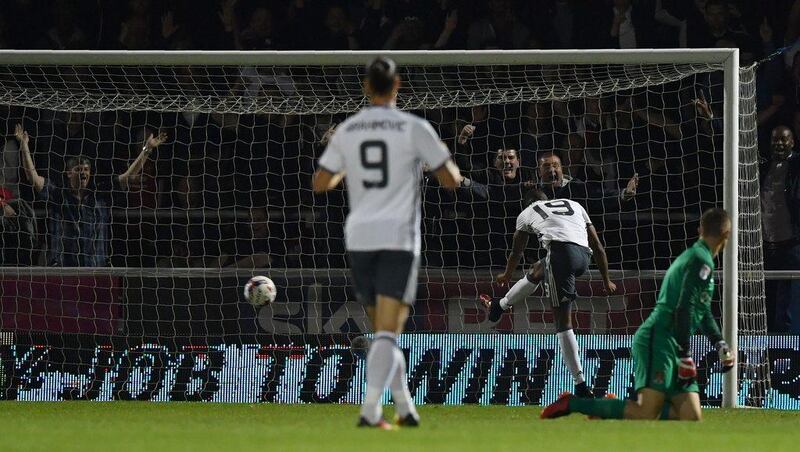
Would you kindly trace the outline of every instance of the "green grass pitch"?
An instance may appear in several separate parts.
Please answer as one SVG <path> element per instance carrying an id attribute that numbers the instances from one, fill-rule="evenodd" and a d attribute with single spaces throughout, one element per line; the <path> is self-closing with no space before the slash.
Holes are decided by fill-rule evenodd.
<path id="1" fill-rule="evenodd" d="M 664 450 L 669 451 L 765 451 L 800 450 L 800 413 L 762 410 L 705 410 L 705 421 L 698 423 L 662 422 L 588 421 L 584 416 L 574 415 L 556 420 L 538 420 L 538 407 L 464 406 L 420 406 L 423 425 L 418 429 L 406 428 L 388 432 L 355 428 L 359 407 L 350 405 L 205 404 L 195 403 L 111 402 L 102 403 L 82 402 L 1 402 L 0 407 L 0 450 L 7 451 L 251 451 L 317 450 L 326 451 L 392 450 L 473 451 L 525 450 L 614 451 Z"/>

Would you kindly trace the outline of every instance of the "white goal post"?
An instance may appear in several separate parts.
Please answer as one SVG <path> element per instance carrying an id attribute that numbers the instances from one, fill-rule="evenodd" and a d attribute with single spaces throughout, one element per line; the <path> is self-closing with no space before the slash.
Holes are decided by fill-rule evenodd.
<path id="1" fill-rule="evenodd" d="M 19 66 L 125 67 L 226 66 L 350 66 L 358 68 L 377 55 L 389 55 L 401 66 L 469 66 L 613 65 L 706 65 L 713 70 L 721 69 L 724 74 L 723 134 L 723 205 L 731 215 L 733 232 L 723 257 L 722 276 L 723 335 L 733 349 L 738 351 L 739 315 L 739 251 L 740 117 L 740 73 L 738 49 L 637 49 L 633 50 L 540 50 L 442 51 L 308 51 L 265 52 L 189 51 L 48 51 L 0 50 L 0 67 Z M 198 111 L 214 111 L 217 107 L 235 114 L 270 110 L 294 112 L 296 106 L 276 105 L 262 110 L 262 106 L 241 105 L 237 99 L 207 99 L 200 95 L 187 102 L 178 92 L 157 101 L 144 95 L 132 101 L 125 94 L 105 96 L 97 92 L 86 92 L 85 105 L 60 104 L 59 93 L 54 91 L 50 100 L 47 92 L 32 93 L 32 86 L 9 79 L 7 74 L 0 74 L 0 104 L 12 104 L 26 107 L 74 110 L 91 109 L 87 106 L 111 101 L 111 109 L 160 109 L 164 111 L 179 111 L 189 101 Z M 467 107 L 491 103 L 504 103 L 548 96 L 543 93 L 528 93 L 523 82 L 519 87 L 500 92 L 487 89 L 483 97 L 455 97 L 442 103 Z M 198 274 L 219 275 L 220 269 L 207 268 L 151 270 L 131 268 L 109 268 L 88 269 L 64 268 L 58 270 L 58 274 L 110 274 L 132 272 L 147 275 L 158 273 L 179 275 Z M 553 86 L 550 96 L 568 99 L 580 95 L 581 88 L 596 92 L 613 92 L 628 88 L 622 79 L 619 86 L 588 87 L 580 82 L 568 87 Z M 732 371 L 724 375 L 722 405 L 729 408 L 738 406 L 738 372 Z M 351 111 L 364 103 L 355 98 L 320 106 L 312 113 L 338 113 Z M 0 275 L 30 275 L 39 271 L 29 267 L 0 267 Z M 650 82 L 648 72 L 637 73 L 637 83 L 647 86 Z M 424 108 L 424 100 L 416 99 L 413 108 Z M 665 77 L 653 77 L 653 84 L 663 84 Z M 763 270 L 755 278 L 756 284 L 763 284 Z M 241 270 L 226 270 L 235 274 L 249 273 Z"/>

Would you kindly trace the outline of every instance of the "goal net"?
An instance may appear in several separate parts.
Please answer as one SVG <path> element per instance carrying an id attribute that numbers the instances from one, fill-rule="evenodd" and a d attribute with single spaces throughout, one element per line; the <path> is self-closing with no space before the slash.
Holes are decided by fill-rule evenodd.
<path id="1" fill-rule="evenodd" d="M 2 320 L 0 338 L 3 397 L 23 400 L 112 399 L 307 402 L 360 402 L 364 364 L 350 349 L 350 340 L 370 330 L 363 307 L 354 302 L 343 240 L 346 200 L 343 188 L 318 197 L 309 190 L 315 163 L 336 125 L 365 104 L 360 75 L 368 53 L 4 53 L 0 54 L 0 119 L 5 126 L 3 185 L 12 214 L 3 217 Z M 573 384 L 559 354 L 544 294 L 537 292 L 494 325 L 477 300 L 477 294 L 504 295 L 491 276 L 504 266 L 516 220 L 530 189 L 543 182 L 543 162 L 559 158 L 564 183 L 583 186 L 581 198 L 605 245 L 619 294 L 604 296 L 595 271 L 580 281 L 574 322 L 589 383 L 599 392 L 628 396 L 631 386 L 630 336 L 653 309 L 661 278 L 672 259 L 696 240 L 699 217 L 705 209 L 723 204 L 724 181 L 738 185 L 738 280 L 717 277 L 718 287 L 738 283 L 739 405 L 764 406 L 792 402 L 790 396 L 771 390 L 769 349 L 781 346 L 779 338 L 766 336 L 755 127 L 754 68 L 741 69 L 739 86 L 726 86 L 719 53 L 672 54 L 611 52 L 582 54 L 534 52 L 396 53 L 403 80 L 397 106 L 429 119 L 468 179 L 455 193 L 443 192 L 429 176 L 422 185 L 424 244 L 418 298 L 401 344 L 408 356 L 410 389 L 420 403 L 546 404 Z M 723 97 L 739 89 L 739 123 L 738 181 L 725 181 Z M 720 405 L 724 388 L 715 353 L 704 338 L 694 338 L 703 404 Z M 268 275 L 278 286 L 277 302 L 257 309 L 244 302 L 241 287 L 253 275 Z M 26 165 L 26 150 L 14 133 L 27 134 L 32 165 L 42 182 L 37 184 Z M 149 135 L 168 135 L 154 151 L 142 152 Z M 543 254 L 533 246 L 526 252 L 526 266 Z M 713 301 L 715 315 L 722 317 L 721 289 Z"/>

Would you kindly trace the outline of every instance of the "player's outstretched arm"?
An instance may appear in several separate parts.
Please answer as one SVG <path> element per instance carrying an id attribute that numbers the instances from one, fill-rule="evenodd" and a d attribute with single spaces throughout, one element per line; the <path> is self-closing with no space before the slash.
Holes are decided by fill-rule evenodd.
<path id="1" fill-rule="evenodd" d="M 333 189 L 341 182 L 345 174 L 344 172 L 337 173 L 333 173 L 323 168 L 320 168 L 314 173 L 312 181 L 312 188 L 315 193 L 319 194 L 324 193 Z"/>
<path id="2" fill-rule="evenodd" d="M 439 183 L 442 187 L 450 190 L 454 190 L 460 186 L 463 178 L 457 165 L 452 160 L 448 160 L 438 169 L 434 173 Z"/>
<path id="3" fill-rule="evenodd" d="M 592 224 L 587 224 L 587 233 L 589 246 L 592 250 L 594 260 L 602 276 L 605 290 L 609 293 L 614 293 L 616 290 L 616 286 L 610 279 L 608 268 L 607 256 L 603 246 L 597 234 L 596 230 Z"/>
<path id="4" fill-rule="evenodd" d="M 518 266 L 528 242 L 530 234 L 524 231 L 516 230 L 514 234 L 511 253 L 509 254 L 505 271 L 496 277 L 496 282 L 501 286 L 505 286 L 509 281 L 513 273 Z"/>

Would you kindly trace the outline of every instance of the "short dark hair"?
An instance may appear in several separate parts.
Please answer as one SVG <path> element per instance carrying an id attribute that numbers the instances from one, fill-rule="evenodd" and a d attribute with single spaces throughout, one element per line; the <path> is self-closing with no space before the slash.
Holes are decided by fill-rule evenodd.
<path id="1" fill-rule="evenodd" d="M 524 195 L 523 202 L 523 206 L 527 207 L 531 204 L 538 201 L 543 201 L 548 199 L 547 195 L 541 190 L 537 188 L 533 188 L 535 189 L 530 190 Z"/>
<path id="2" fill-rule="evenodd" d="M 92 166 L 90 160 L 83 156 L 74 156 L 67 159 L 65 169 L 68 170 L 76 166 L 81 165 L 87 165 Z"/>
<path id="3" fill-rule="evenodd" d="M 368 64 L 366 68 L 366 79 L 373 94 L 378 95 L 385 95 L 391 93 L 397 74 L 397 67 L 393 60 L 385 57 L 377 57 Z"/>
<path id="4" fill-rule="evenodd" d="M 542 160 L 547 158 L 554 157 L 561 161 L 561 158 L 556 152 L 552 151 L 544 151 L 538 155 L 537 160 L 538 161 Z"/>
<path id="5" fill-rule="evenodd" d="M 703 231 L 703 234 L 710 236 L 717 237 L 721 236 L 724 228 L 727 223 L 730 222 L 730 217 L 727 211 L 721 208 L 711 208 L 704 212 L 700 220 L 700 225 Z"/>
<path id="6" fill-rule="evenodd" d="M 502 153 L 509 152 L 513 152 L 519 156 L 519 152 L 516 148 L 508 146 L 504 146 L 500 148 L 499 148 L 495 151 L 496 155 L 501 155 Z"/>
<path id="7" fill-rule="evenodd" d="M 536 201 L 541 201 L 546 200 L 549 198 L 547 196 L 542 190 L 538 189 L 534 189 L 529 192 L 530 197 Z"/>
<path id="8" fill-rule="evenodd" d="M 774 127 L 771 131 L 772 134 L 778 133 L 781 134 L 785 132 L 786 131 L 788 131 L 791 138 L 792 138 L 793 140 L 794 136 L 792 129 L 784 125 L 779 125 Z"/>

